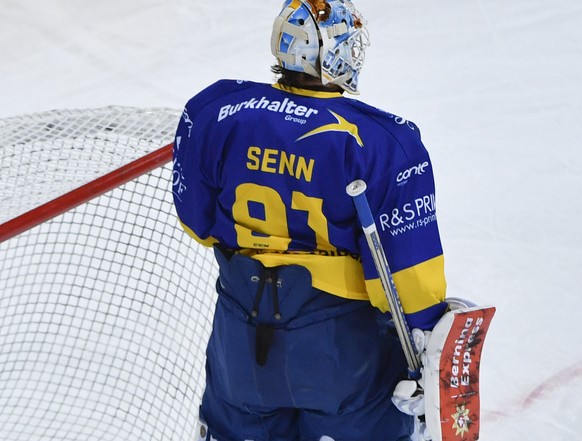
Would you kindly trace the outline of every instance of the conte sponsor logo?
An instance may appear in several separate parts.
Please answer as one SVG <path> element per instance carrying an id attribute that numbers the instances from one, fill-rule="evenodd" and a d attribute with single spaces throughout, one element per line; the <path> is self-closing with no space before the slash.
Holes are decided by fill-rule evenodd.
<path id="1" fill-rule="evenodd" d="M 416 175 L 417 176 L 424 174 L 429 166 L 429 161 L 425 161 L 400 172 L 396 177 L 396 181 L 399 186 L 406 184 L 411 177 Z"/>
<path id="2" fill-rule="evenodd" d="M 286 97 L 283 101 L 269 100 L 264 96 L 258 99 L 254 98 L 234 104 L 228 104 L 220 108 L 217 117 L 217 121 L 219 122 L 244 110 L 264 110 L 276 113 L 280 113 L 286 115 L 286 120 L 303 124 L 306 122 L 306 118 L 318 113 L 317 109 L 299 105 Z"/>

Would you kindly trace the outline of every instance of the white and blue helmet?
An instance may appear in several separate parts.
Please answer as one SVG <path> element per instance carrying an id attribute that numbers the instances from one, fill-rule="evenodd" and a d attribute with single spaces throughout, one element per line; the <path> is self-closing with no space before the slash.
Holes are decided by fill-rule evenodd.
<path id="1" fill-rule="evenodd" d="M 358 78 L 363 65 L 366 47 L 370 44 L 365 20 L 349 0 L 286 0 L 280 13 L 274 22 L 271 43 L 271 51 L 283 68 L 293 71 L 302 72 L 321 79 L 323 84 L 335 84 L 352 94 L 358 94 Z"/>

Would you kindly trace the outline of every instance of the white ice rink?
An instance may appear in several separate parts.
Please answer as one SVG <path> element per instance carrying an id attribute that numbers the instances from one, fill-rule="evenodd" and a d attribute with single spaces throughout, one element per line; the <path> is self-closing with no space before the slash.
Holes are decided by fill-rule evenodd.
<path id="1" fill-rule="evenodd" d="M 482 359 L 482 441 L 582 441 L 582 341 L 579 322 L 582 315 L 582 33 L 582 3 L 578 0 L 355 0 L 356 5 L 368 19 L 372 42 L 360 82 L 362 100 L 418 123 L 436 168 L 438 213 L 445 254 L 450 295 L 498 306 Z M 235 78 L 272 82 L 269 66 L 275 61 L 268 50 L 272 21 L 281 1 L 123 0 L 4 0 L 0 8 L 0 118 L 53 109 L 100 107 L 110 105 L 181 108 L 188 98 L 218 78 Z"/>

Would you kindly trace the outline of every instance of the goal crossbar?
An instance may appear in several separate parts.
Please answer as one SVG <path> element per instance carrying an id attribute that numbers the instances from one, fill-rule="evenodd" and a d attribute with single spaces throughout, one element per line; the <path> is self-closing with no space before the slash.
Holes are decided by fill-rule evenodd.
<path id="1" fill-rule="evenodd" d="M 0 243 L 43 223 L 104 193 L 171 161 L 173 144 L 169 144 L 157 150 L 129 163 L 86 184 L 14 218 L 0 225 Z"/>

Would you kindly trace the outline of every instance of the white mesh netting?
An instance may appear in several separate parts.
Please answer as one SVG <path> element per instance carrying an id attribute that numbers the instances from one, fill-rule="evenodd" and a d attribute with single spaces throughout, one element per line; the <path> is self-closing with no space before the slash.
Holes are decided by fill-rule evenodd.
<path id="1" fill-rule="evenodd" d="M 215 298 L 216 269 L 211 251 L 198 245 L 180 230 L 172 202 L 171 167 L 168 163 L 0 244 L 0 439 L 4 441 L 61 440 L 192 440 L 204 381 L 204 351 L 210 330 Z M 172 110 L 111 107 L 100 109 L 50 112 L 0 121 L 0 224 L 171 142 L 180 113 Z"/>

